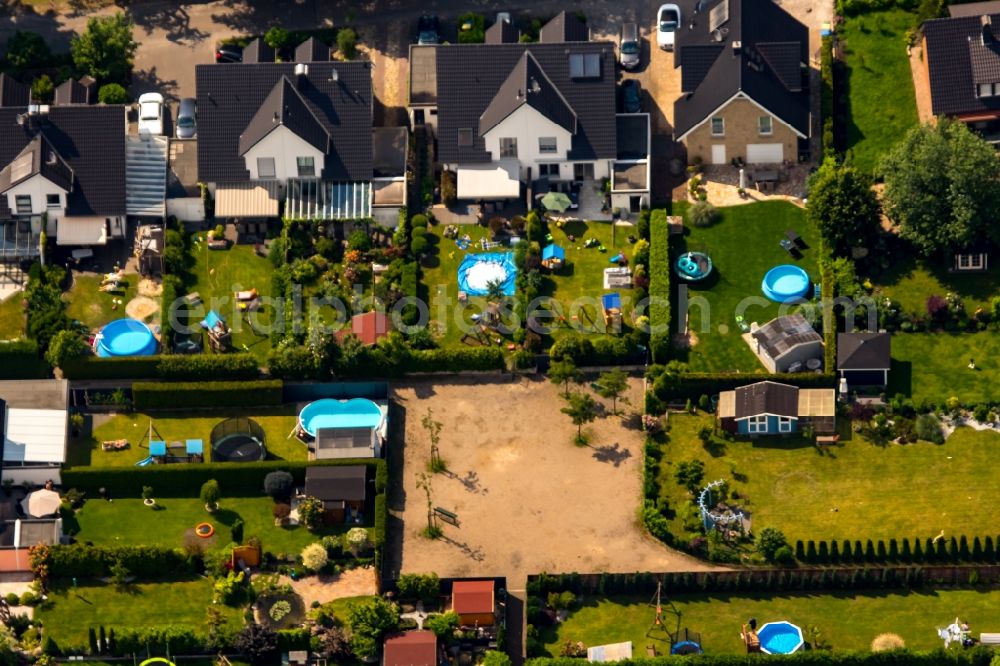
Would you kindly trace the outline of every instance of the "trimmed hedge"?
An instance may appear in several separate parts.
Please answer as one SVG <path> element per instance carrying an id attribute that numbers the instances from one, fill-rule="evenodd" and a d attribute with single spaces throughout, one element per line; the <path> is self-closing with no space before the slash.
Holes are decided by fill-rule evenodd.
<path id="1" fill-rule="evenodd" d="M 134 383 L 132 390 L 134 408 L 139 410 L 210 407 L 278 406 L 283 403 L 283 381 L 274 379 L 242 382 L 213 382 L 191 383 L 172 382 L 168 383 Z"/>
<path id="2" fill-rule="evenodd" d="M 63 370 L 64 377 L 75 380 L 88 379 L 160 379 L 180 381 L 242 380 L 256 379 L 261 375 L 256 359 L 247 352 L 223 355 L 164 355 L 144 357 L 102 358 L 91 356 L 83 357 L 67 363 Z"/>
<path id="3" fill-rule="evenodd" d="M 967 538 L 962 535 L 936 541 L 932 537 L 908 539 L 870 540 L 821 540 L 797 541 L 795 545 L 796 559 L 802 562 L 813 564 L 852 565 L 850 564 L 925 563 L 929 565 L 968 562 L 988 564 L 1000 563 L 1000 557 L 993 536 Z"/>
<path id="4" fill-rule="evenodd" d="M 804 388 L 837 388 L 837 378 L 835 374 L 826 373 L 822 374 L 799 373 L 789 374 L 737 374 L 715 373 L 670 373 L 662 366 L 652 366 L 647 375 L 651 381 L 650 395 L 662 402 L 682 401 L 687 399 L 696 400 L 702 395 L 711 395 L 752 383 L 768 380 L 784 383 Z"/>
<path id="5" fill-rule="evenodd" d="M 375 497 L 374 516 L 374 545 L 376 549 L 381 549 L 385 543 L 387 524 L 387 516 L 386 497 L 385 493 L 380 493 Z"/>
<path id="6" fill-rule="evenodd" d="M 864 652 L 801 651 L 790 655 L 779 656 L 763 654 L 751 655 L 700 655 L 693 661 L 688 657 L 663 656 L 659 657 L 638 657 L 617 662 L 620 666 L 672 666 L 680 664 L 696 663 L 700 666 L 746 666 L 750 664 L 772 664 L 777 663 L 790 665 L 813 666 L 837 665 L 842 666 L 990 666 L 992 652 L 987 648 L 978 647 L 968 650 L 937 650 L 926 652 L 903 650 L 876 653 Z M 581 660 L 576 658 L 560 657 L 556 658 L 535 658 L 526 660 L 527 666 L 580 666 Z"/>
<path id="7" fill-rule="evenodd" d="M 111 497 L 140 497 L 143 485 L 153 486 L 156 497 L 169 498 L 190 498 L 199 496 L 201 485 L 212 478 L 219 482 L 223 496 L 254 496 L 263 494 L 263 480 L 267 473 L 281 469 L 292 474 L 296 484 L 304 483 L 306 467 L 328 465 L 366 465 L 376 467 L 375 478 L 379 477 L 377 468 L 386 464 L 383 459 L 344 459 L 345 460 L 297 461 L 270 460 L 251 463 L 207 463 L 196 465 L 159 465 L 140 468 L 130 467 L 121 468 L 81 467 L 61 470 L 62 487 L 79 489 L 97 498 L 100 488 L 105 488 Z"/>
<path id="8" fill-rule="evenodd" d="M 669 228 L 666 211 L 662 209 L 653 210 L 650 216 L 650 260 L 649 271 L 650 283 L 648 292 L 650 300 L 648 316 L 651 329 L 660 328 L 664 330 L 651 333 L 650 346 L 653 362 L 664 363 L 670 358 L 670 334 L 671 316 L 670 309 L 671 271 L 669 255 Z"/>
<path id="9" fill-rule="evenodd" d="M 833 308 L 823 308 L 824 368 L 826 373 L 835 375 L 837 371 L 837 318 Z M 821 287 L 823 300 L 832 302 L 836 295 L 834 274 L 831 266 L 827 264 L 821 268 Z"/>
<path id="10" fill-rule="evenodd" d="M 157 368 L 160 360 L 156 356 L 142 357 L 102 358 L 91 356 L 85 356 L 66 362 L 61 369 L 64 377 L 71 380 L 92 379 L 154 379 L 158 377 Z"/>
<path id="11" fill-rule="evenodd" d="M 50 376 L 50 369 L 48 364 L 40 358 L 37 343 L 30 339 L 21 339 L 13 341 L 0 343 L 0 379 L 35 379 L 46 378 Z"/>
<path id="12" fill-rule="evenodd" d="M 121 561 L 131 574 L 142 579 L 196 573 L 194 562 L 180 549 L 171 549 L 148 546 L 95 546 L 79 543 L 71 545 L 53 545 L 48 547 L 49 556 L 47 561 L 50 575 L 57 577 L 99 578 L 110 575 L 110 569 L 117 562 Z"/>
<path id="13" fill-rule="evenodd" d="M 834 156 L 836 152 L 834 133 L 834 85 L 833 62 L 833 36 L 827 36 L 821 38 L 821 103 L 822 137 L 821 146 L 824 157 Z"/>
<path id="14" fill-rule="evenodd" d="M 411 350 L 407 358 L 399 367 L 402 372 L 446 372 L 503 370 L 505 366 L 503 350 L 498 347 L 474 347 L 470 348 Z"/>

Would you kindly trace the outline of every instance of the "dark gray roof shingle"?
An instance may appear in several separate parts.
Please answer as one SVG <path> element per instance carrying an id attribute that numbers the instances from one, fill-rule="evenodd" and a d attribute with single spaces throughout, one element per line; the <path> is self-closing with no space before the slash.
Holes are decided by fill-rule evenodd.
<path id="1" fill-rule="evenodd" d="M 257 37 L 248 44 L 244 49 L 242 55 L 242 62 L 252 64 L 266 62 L 274 62 L 275 54 L 274 49 L 267 45 L 261 37 Z"/>
<path id="2" fill-rule="evenodd" d="M 988 97 L 978 98 L 976 88 L 977 76 L 982 83 L 1000 83 L 1000 76 L 993 80 L 993 72 L 1000 72 L 1000 53 L 994 45 L 983 46 L 981 16 L 964 16 L 957 18 L 945 18 L 926 21 L 922 26 L 926 44 L 925 59 L 930 83 L 932 110 L 935 115 L 952 115 L 1000 111 L 1000 97 Z M 1000 33 L 1000 14 L 990 14 L 994 33 Z"/>
<path id="3" fill-rule="evenodd" d="M 295 61 L 301 63 L 326 62 L 330 60 L 330 47 L 314 37 L 310 37 L 299 45 L 295 50 Z"/>
<path id="4" fill-rule="evenodd" d="M 764 381 L 737 388 L 735 392 L 735 418 L 739 419 L 764 414 L 793 417 L 798 417 L 798 387 L 770 381 Z"/>
<path id="5" fill-rule="evenodd" d="M 616 118 L 617 150 L 617 158 L 623 160 L 630 160 L 647 158 L 649 142 L 648 132 L 649 124 L 648 116 L 644 114 L 619 114 Z"/>
<path id="6" fill-rule="evenodd" d="M 74 79 L 68 79 L 55 88 L 54 101 L 54 105 L 85 104 L 90 103 L 88 88 Z"/>
<path id="7" fill-rule="evenodd" d="M 555 16 L 540 29 L 539 42 L 549 44 L 554 43 L 577 42 L 589 42 L 589 30 L 585 22 L 580 19 L 576 14 L 570 14 L 564 10 Z"/>
<path id="8" fill-rule="evenodd" d="M 887 332 L 853 332 L 849 333 L 838 333 L 837 342 L 837 370 L 874 370 L 889 369 L 891 365 L 891 335 Z"/>
<path id="9" fill-rule="evenodd" d="M 279 126 L 283 126 L 325 154 L 329 147 L 329 134 L 286 75 L 282 76 L 262 103 L 239 139 L 239 153 L 242 157 L 255 145 Z"/>
<path id="10" fill-rule="evenodd" d="M 365 500 L 367 487 L 366 478 L 366 467 L 362 465 L 352 465 L 350 466 L 311 466 L 306 468 L 305 483 L 305 494 L 326 502 L 341 501 L 352 501 Z"/>
<path id="11" fill-rule="evenodd" d="M 0 107 L 20 107 L 28 105 L 30 96 L 30 87 L 18 81 L 10 75 L 6 73 L 0 73 Z"/>
<path id="12" fill-rule="evenodd" d="M 16 157 L 0 171 L 0 194 L 36 175 L 41 175 L 58 187 L 68 191 L 73 190 L 73 171 L 46 137 L 43 129 L 40 133 L 36 134 Z M 22 168 L 14 168 L 20 164 Z"/>
<path id="13" fill-rule="evenodd" d="M 308 65 L 308 74 L 298 78 L 294 73 L 295 63 L 271 63 L 228 65 L 207 64 L 196 66 L 197 95 L 199 116 L 198 167 L 199 178 L 205 182 L 245 181 L 250 178 L 240 153 L 240 138 L 268 96 L 283 77 L 287 77 L 301 98 L 330 138 L 322 177 L 327 180 L 366 181 L 372 178 L 372 91 L 370 62 L 315 62 Z"/>
<path id="14" fill-rule="evenodd" d="M 574 133 L 576 129 L 576 114 L 559 91 L 552 83 L 530 52 L 525 51 L 480 118 L 478 126 L 480 137 L 499 124 L 520 107 L 526 104 L 569 132 Z"/>
<path id="15" fill-rule="evenodd" d="M 489 44 L 512 43 L 518 43 L 520 36 L 520 32 L 511 22 L 504 20 L 497 21 L 485 31 L 485 43 Z"/>

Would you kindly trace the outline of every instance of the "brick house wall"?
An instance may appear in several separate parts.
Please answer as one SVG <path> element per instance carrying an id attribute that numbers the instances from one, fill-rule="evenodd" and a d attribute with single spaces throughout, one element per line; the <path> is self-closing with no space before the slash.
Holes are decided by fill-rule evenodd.
<path id="1" fill-rule="evenodd" d="M 716 115 L 724 118 L 725 132 L 724 136 L 711 136 L 711 119 L 707 118 L 686 136 L 683 141 L 687 148 L 689 161 L 699 156 L 704 164 L 712 164 L 712 145 L 725 145 L 725 164 L 729 164 L 733 158 L 739 157 L 747 162 L 747 144 L 772 144 L 779 143 L 783 145 L 783 159 L 796 160 L 798 152 L 797 135 L 793 129 L 771 114 L 767 113 L 754 103 L 745 99 L 734 99 Z M 772 134 L 768 135 L 760 135 L 758 126 L 759 118 L 763 115 L 772 115 Z"/>

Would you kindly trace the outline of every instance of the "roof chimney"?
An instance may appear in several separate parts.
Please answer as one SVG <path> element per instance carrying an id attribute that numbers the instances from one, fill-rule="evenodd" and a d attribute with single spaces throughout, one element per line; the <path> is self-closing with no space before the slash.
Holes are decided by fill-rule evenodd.
<path id="1" fill-rule="evenodd" d="M 95 104 L 97 101 L 97 91 L 96 80 L 92 77 L 88 75 L 85 75 L 78 80 L 79 84 L 83 86 L 86 92 L 86 105 Z"/>
<path id="2" fill-rule="evenodd" d="M 294 70 L 295 75 L 300 77 L 307 76 L 309 70 L 307 64 L 303 63 L 296 63 Z"/>
<path id="3" fill-rule="evenodd" d="M 740 55 L 742 48 L 741 50 L 742 45 L 740 40 L 733 40 L 732 45 L 733 55 Z"/>
<path id="4" fill-rule="evenodd" d="M 983 45 L 987 46 L 992 44 L 994 40 L 991 27 L 991 17 L 987 14 L 981 15 L 981 40 Z"/>

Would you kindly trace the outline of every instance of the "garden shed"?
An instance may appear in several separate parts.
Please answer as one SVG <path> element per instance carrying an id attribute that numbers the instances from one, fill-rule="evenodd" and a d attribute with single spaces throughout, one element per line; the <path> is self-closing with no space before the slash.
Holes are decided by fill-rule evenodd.
<path id="1" fill-rule="evenodd" d="M 324 521 L 329 524 L 340 524 L 352 519 L 356 516 L 364 513 L 367 496 L 367 467 L 362 465 L 352 465 L 350 466 L 311 466 L 306 469 L 305 484 L 305 495 L 319 499 L 324 505 Z"/>

